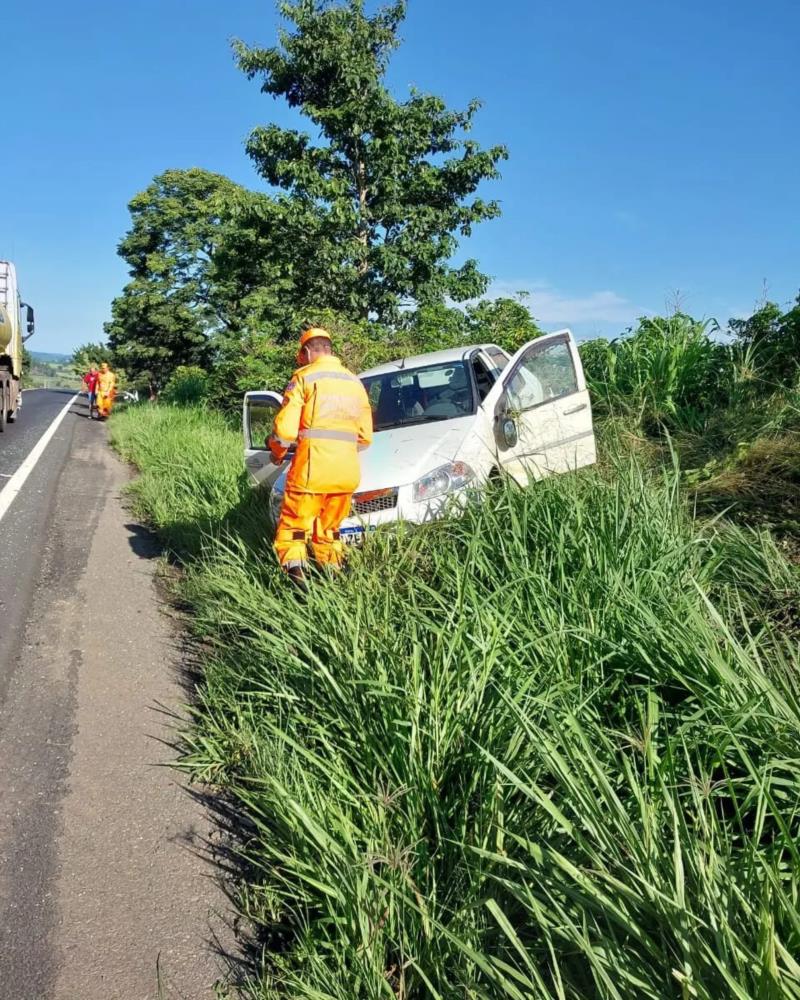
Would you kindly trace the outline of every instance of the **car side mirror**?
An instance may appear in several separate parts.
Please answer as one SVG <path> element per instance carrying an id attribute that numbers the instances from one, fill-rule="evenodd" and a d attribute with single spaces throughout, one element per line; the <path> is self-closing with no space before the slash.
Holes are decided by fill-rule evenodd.
<path id="1" fill-rule="evenodd" d="M 510 409 L 508 394 L 504 392 L 497 404 L 495 415 L 495 436 L 498 447 L 504 451 L 515 447 L 519 437 L 517 424 Z"/>
<path id="2" fill-rule="evenodd" d="M 509 449 L 515 447 L 518 441 L 518 431 L 516 423 L 510 416 L 507 415 L 501 419 L 499 431 L 505 445 Z"/>

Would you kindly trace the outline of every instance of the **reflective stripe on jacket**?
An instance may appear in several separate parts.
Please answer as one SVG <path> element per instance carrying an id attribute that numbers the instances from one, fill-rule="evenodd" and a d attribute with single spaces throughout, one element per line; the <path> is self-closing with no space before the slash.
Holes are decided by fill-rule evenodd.
<path id="1" fill-rule="evenodd" d="M 269 446 L 276 458 L 281 459 L 290 445 L 297 441 L 297 449 L 287 476 L 287 488 L 310 493 L 351 493 L 357 488 L 360 477 L 358 450 L 366 447 L 372 442 L 372 416 L 368 398 L 360 379 L 345 368 L 337 358 L 327 355 L 296 371 L 285 390 L 283 405 L 275 420 Z"/>

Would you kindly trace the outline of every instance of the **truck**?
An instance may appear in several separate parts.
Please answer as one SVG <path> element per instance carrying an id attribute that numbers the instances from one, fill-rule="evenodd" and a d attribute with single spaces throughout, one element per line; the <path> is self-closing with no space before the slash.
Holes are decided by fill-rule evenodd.
<path id="1" fill-rule="evenodd" d="M 23 356 L 23 344 L 34 332 L 34 309 L 22 301 L 19 292 L 15 265 L 11 262 L 0 260 L 0 432 L 4 431 L 7 422 L 13 422 L 19 414 L 22 400 L 21 383 Z"/>

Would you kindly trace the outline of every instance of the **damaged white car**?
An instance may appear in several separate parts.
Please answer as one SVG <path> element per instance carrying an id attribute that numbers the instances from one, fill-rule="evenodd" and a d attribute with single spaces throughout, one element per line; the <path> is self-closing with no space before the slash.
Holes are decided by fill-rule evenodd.
<path id="1" fill-rule="evenodd" d="M 533 339 L 512 357 L 496 345 L 476 345 L 402 359 L 363 372 L 360 376 L 371 402 L 375 432 L 372 446 L 361 454 L 361 483 L 354 497 L 351 516 L 342 525 L 342 539 L 357 542 L 366 531 L 396 520 L 423 522 L 439 515 L 450 499 L 504 471 L 521 485 L 551 474 L 570 471 L 596 462 L 591 405 L 577 348 L 571 332 L 566 330 Z M 272 466 L 265 442 L 283 398 L 278 392 L 247 392 L 244 403 L 245 464 L 254 482 L 271 490 L 270 507 L 276 520 L 280 507 L 289 459 L 280 467 Z"/>

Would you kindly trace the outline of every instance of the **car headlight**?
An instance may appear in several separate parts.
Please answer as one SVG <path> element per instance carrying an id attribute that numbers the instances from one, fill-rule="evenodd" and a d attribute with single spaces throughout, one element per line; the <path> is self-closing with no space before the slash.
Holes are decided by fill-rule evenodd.
<path id="1" fill-rule="evenodd" d="M 432 499 L 462 488 L 469 484 L 476 477 L 473 470 L 466 462 L 454 462 L 442 466 L 423 476 L 414 483 L 412 495 L 414 502 L 419 502 Z"/>

